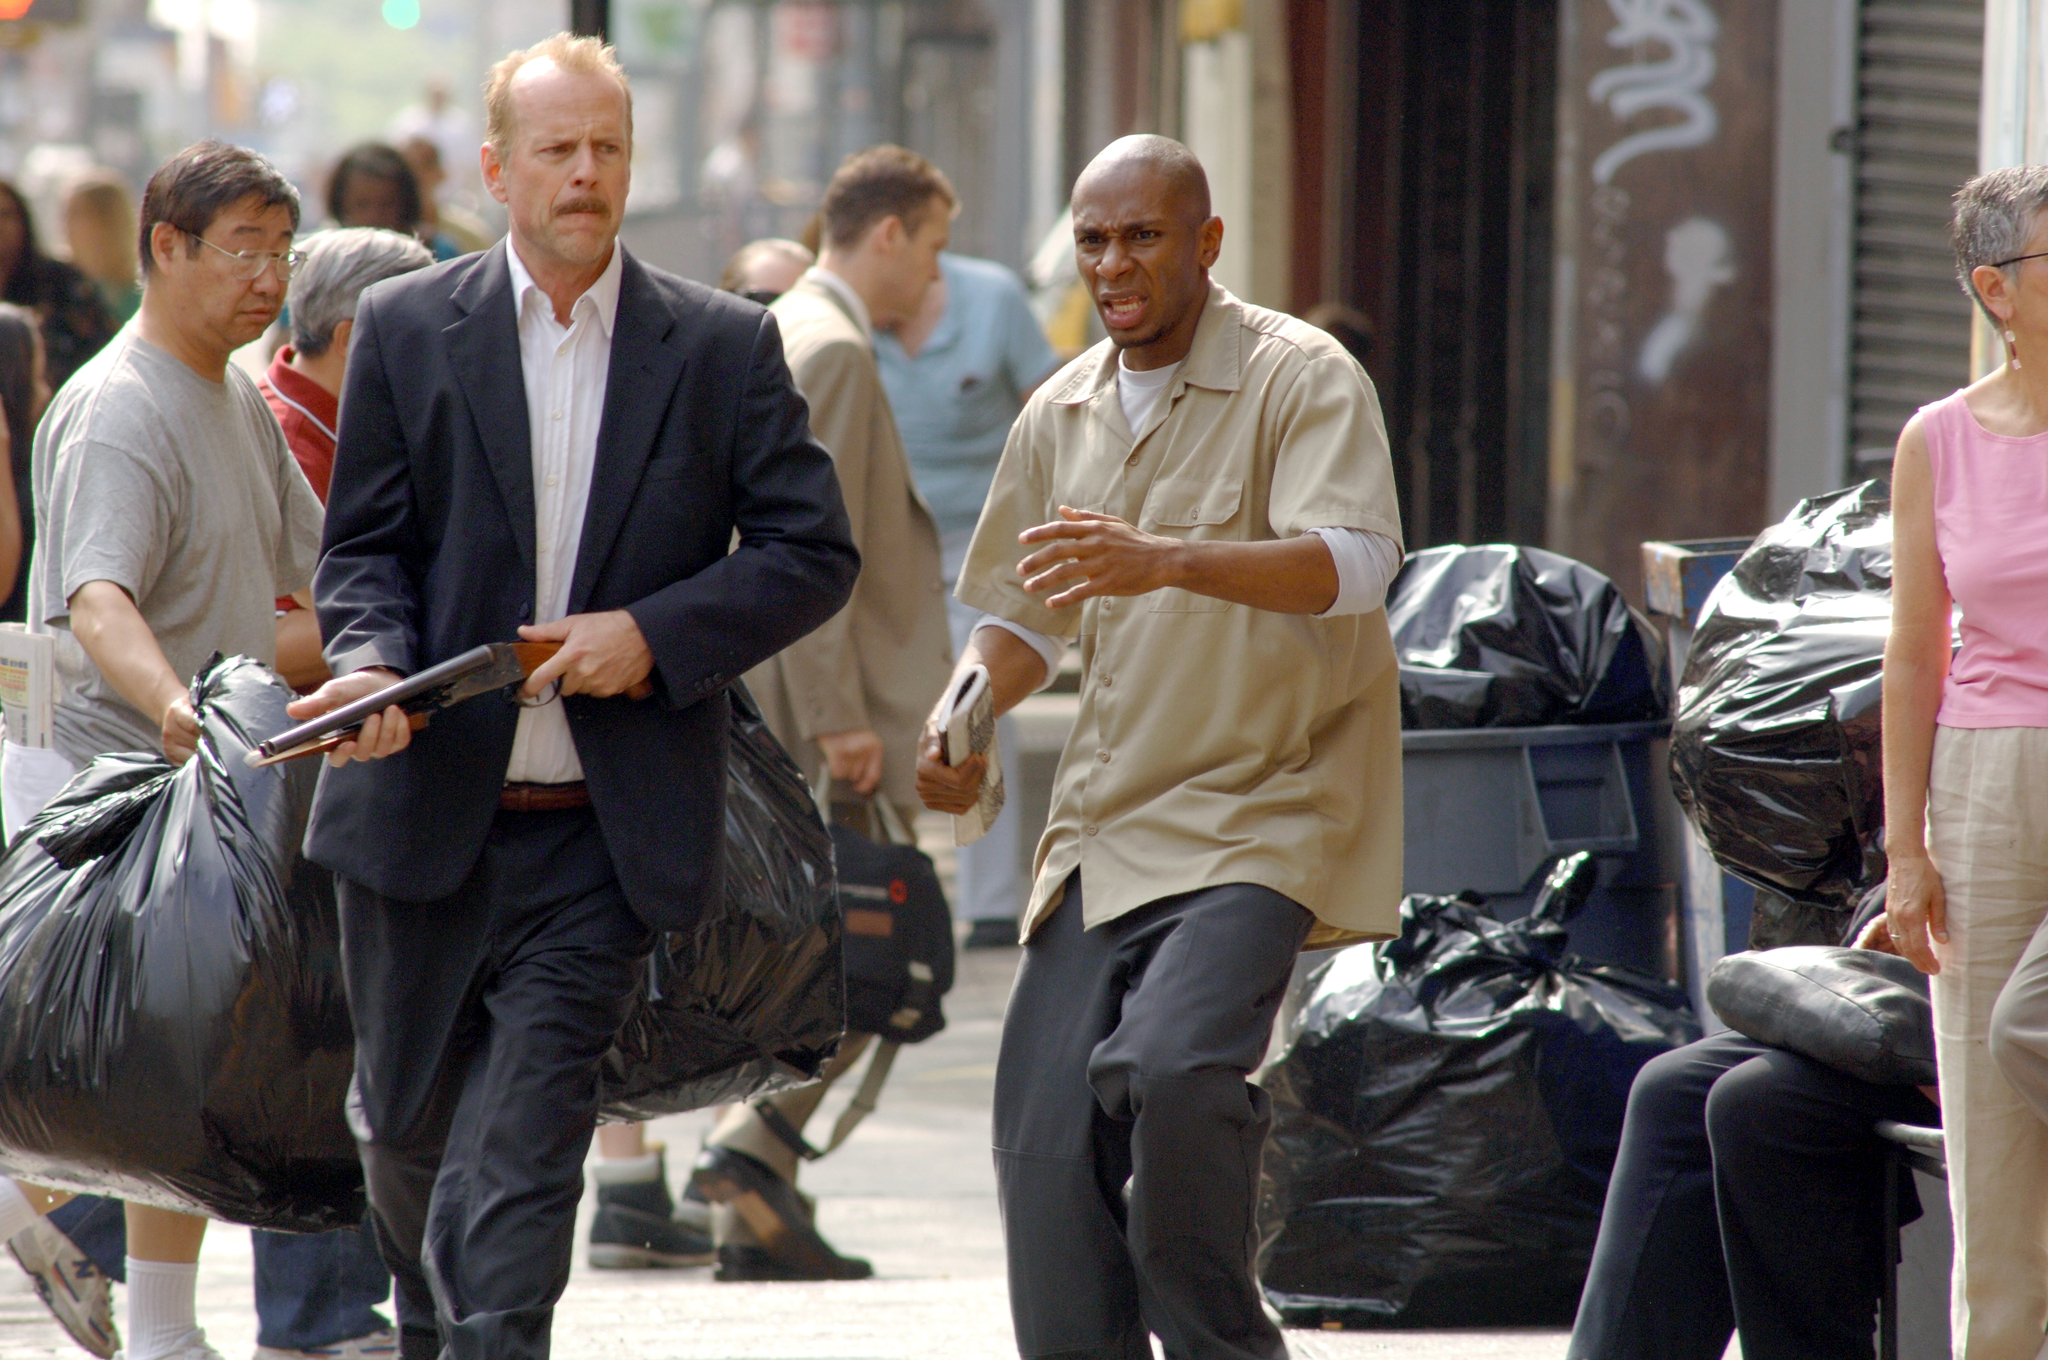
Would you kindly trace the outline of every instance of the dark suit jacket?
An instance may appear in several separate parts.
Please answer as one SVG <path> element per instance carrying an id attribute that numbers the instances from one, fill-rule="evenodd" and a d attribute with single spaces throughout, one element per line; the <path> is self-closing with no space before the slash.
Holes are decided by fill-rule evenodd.
<path id="1" fill-rule="evenodd" d="M 774 318 L 755 304 L 646 267 L 626 255 L 593 478 L 572 588 L 570 613 L 628 609 L 654 654 L 652 699 L 568 697 L 566 709 L 594 808 L 624 892 L 653 927 L 686 930 L 719 887 L 728 684 L 822 623 L 846 602 L 860 567 L 831 461 L 808 431 L 807 408 L 791 382 Z M 536 531 L 528 419 L 505 243 L 378 286 L 364 294 L 356 320 L 315 599 L 330 666 L 337 675 L 378 664 L 409 673 L 486 642 L 510 640 L 534 616 Z M 424 902 L 453 893 L 473 868 L 495 815 L 518 717 L 513 702 L 488 695 L 440 712 L 398 757 L 324 771 L 306 838 L 307 857 L 388 897 Z"/>

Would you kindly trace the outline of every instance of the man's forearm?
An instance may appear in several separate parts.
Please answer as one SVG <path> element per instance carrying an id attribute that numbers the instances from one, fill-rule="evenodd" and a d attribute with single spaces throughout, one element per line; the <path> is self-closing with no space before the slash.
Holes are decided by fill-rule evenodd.
<path id="1" fill-rule="evenodd" d="M 173 670 L 145 619 L 125 590 L 109 581 L 92 581 L 81 587 L 69 600 L 71 630 L 85 651 L 120 696 L 154 722 L 161 722 L 168 704 L 186 693 L 187 685 Z"/>
<path id="2" fill-rule="evenodd" d="M 1277 613 L 1315 615 L 1327 611 L 1338 597 L 1339 581 L 1334 561 L 1326 543 L 1314 534 L 1303 534 L 1289 539 L 1255 542 L 1198 541 L 1177 543 L 1173 552 L 1173 579 L 1171 584 L 1198 594 Z"/>
<path id="3" fill-rule="evenodd" d="M 940 702 L 944 704 L 957 689 L 961 678 L 971 666 L 982 665 L 989 671 L 994 712 L 998 715 L 1005 714 L 1043 685 L 1047 674 L 1044 659 L 1028 644 L 1003 628 L 985 627 L 974 631 L 956 666 L 953 678 Z"/>

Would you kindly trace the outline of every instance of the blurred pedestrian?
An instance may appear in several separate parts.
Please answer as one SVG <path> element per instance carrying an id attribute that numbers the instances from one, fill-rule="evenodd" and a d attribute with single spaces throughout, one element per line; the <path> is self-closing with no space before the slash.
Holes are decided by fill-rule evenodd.
<path id="1" fill-rule="evenodd" d="M 441 166 L 451 177 L 451 186 L 457 196 L 474 203 L 478 189 L 480 140 L 471 113 L 452 101 L 447 81 L 437 77 L 426 82 L 419 101 L 402 109 L 392 120 L 386 131 L 392 145 L 401 146 L 412 137 L 426 137 L 439 149 Z"/>
<path id="2" fill-rule="evenodd" d="M 918 489 L 930 507 L 940 533 L 949 623 L 955 652 L 964 651 L 982 614 L 951 595 L 1012 425 L 1034 389 L 1059 367 L 1059 360 L 1036 322 L 1021 280 L 1000 264 L 947 253 L 940 257 L 941 272 L 916 316 L 876 336 L 875 357 Z M 966 948 L 1013 947 L 1028 887 L 1022 847 L 1022 811 L 1011 798 L 984 837 L 958 851 L 957 913 L 971 925 Z M 1008 717 L 998 721 L 998 748 L 1015 750 L 1015 727 Z"/>
<path id="3" fill-rule="evenodd" d="M 42 518 L 30 582 L 30 628 L 55 637 L 57 684 L 53 749 L 38 750 L 7 742 L 0 754 L 0 812 L 10 839 L 84 763 L 105 752 L 160 749 L 173 764 L 191 758 L 200 733 L 188 692 L 193 675 L 216 652 L 276 660 L 275 596 L 306 590 L 319 544 L 320 507 L 254 384 L 227 361 L 277 318 L 291 274 L 300 203 L 293 187 L 260 155 L 217 142 L 201 142 L 173 156 L 152 176 L 144 198 L 144 297 L 135 323 L 64 386 L 36 433 L 32 472 Z M 126 1206 L 129 1360 L 216 1360 L 196 1320 L 197 1265 L 206 1219 L 133 1204 Z M 10 1181 L 0 1183 L 0 1238 L 23 1232 L 54 1197 Z M 103 1337 L 60 1314 L 87 1348 Z"/>
<path id="4" fill-rule="evenodd" d="M 0 303 L 0 413 L 3 417 L 12 476 L 0 481 L 0 582 L 9 584 L 0 606 L 0 622 L 24 622 L 35 527 L 31 466 L 33 432 L 51 396 L 42 339 L 33 314 L 12 304 Z M 10 534 L 15 535 L 14 552 L 7 551 Z M 11 495 L 12 513 L 5 502 Z"/>
<path id="5" fill-rule="evenodd" d="M 562 33 L 499 61 L 488 83 L 487 185 L 509 213 L 509 238 L 485 252 L 374 288 L 358 307 L 317 597 L 334 680 L 289 708 L 304 719 L 375 692 L 403 673 L 512 636 L 559 645 L 522 686 L 524 703 L 471 704 L 414 735 L 395 707 L 374 715 L 329 758 L 307 831 L 307 858 L 333 871 L 357 1061 L 351 1112 L 381 1246 L 397 1280 L 405 1354 L 512 1360 L 548 1354 L 553 1308 L 567 1281 L 601 1067 L 660 930 L 690 931 L 717 881 L 729 683 L 842 606 L 859 567 L 829 458 L 810 436 L 772 324 L 758 307 L 642 265 L 617 237 L 631 176 L 630 89 L 610 47 Z"/>
<path id="6" fill-rule="evenodd" d="M 718 287 L 765 306 L 772 303 L 793 287 L 816 261 L 815 253 L 797 242 L 781 238 L 764 238 L 744 245 L 726 262 Z"/>
<path id="7" fill-rule="evenodd" d="M 1971 180 L 1956 193 L 1952 233 L 1959 282 L 2002 338 L 2005 360 L 1993 373 L 1916 413 L 1900 435 L 1892 477 L 1893 559 L 1892 613 L 1882 672 L 1882 750 L 1890 932 L 1900 953 L 1931 975 L 1940 1099 L 1955 1236 L 1951 1310 L 1957 1360 L 2034 1360 L 2048 1318 L 2048 1043 L 2048 752 L 2048 461 L 2048 165 L 2000 169 Z"/>
<path id="8" fill-rule="evenodd" d="M 495 238 L 483 221 L 464 208 L 442 201 L 447 175 L 438 146 L 423 134 L 404 139 L 396 148 L 414 174 L 419 189 L 422 217 L 420 231 L 438 260 L 487 249 Z"/>
<path id="9" fill-rule="evenodd" d="M 587 1261 L 597 1269 L 649 1269 L 709 1264 L 715 1259 L 710 1205 L 693 1183 L 677 1203 L 668 1194 L 664 1145 L 647 1143 L 642 1122 L 602 1124 L 596 1134 L 601 1159 L 592 1165 L 598 1204 L 589 1228 Z M 790 288 L 815 261 L 811 253 L 793 241 L 768 238 L 745 245 L 727 261 L 718 286 L 766 306 Z"/>
<path id="10" fill-rule="evenodd" d="M 39 242 L 26 200 L 13 184 L 0 179 L 0 299 L 27 308 L 37 316 L 45 345 L 46 362 L 52 387 L 60 389 L 74 371 L 106 345 L 121 324 L 95 284 L 80 269 L 47 255 Z"/>
<path id="11" fill-rule="evenodd" d="M 334 226 L 382 228 L 410 235 L 418 233 L 422 219 L 422 195 L 413 171 L 396 149 L 383 143 L 367 142 L 354 145 L 341 155 L 330 174 L 326 195 L 328 221 Z"/>
<path id="12" fill-rule="evenodd" d="M 335 454 L 339 410 L 357 304 L 365 288 L 431 265 L 432 254 L 413 236 L 378 229 L 348 228 L 316 234 L 301 243 L 302 261 L 292 280 L 291 342 L 279 351 L 258 387 L 276 417 L 302 473 L 324 505 Z M 391 1281 L 367 1219 L 361 1228 L 311 1234 L 252 1232 L 259 1334 L 255 1360 L 362 1360 L 396 1354 L 391 1322 L 375 1310 L 390 1294 Z M 303 691 L 329 679 L 315 614 L 290 595 L 277 599 L 277 670 L 289 683 Z"/>
<path id="13" fill-rule="evenodd" d="M 1287 1354 L 1253 1277 L 1255 1195 L 1271 1102 L 1250 1082 L 1301 947 L 1396 933 L 1401 883 L 1400 710 L 1383 594 L 1400 561 L 1398 508 L 1382 418 L 1370 382 L 1334 339 L 1290 317 L 1242 303 L 1208 278 L 1224 237 L 1201 165 L 1179 142 L 1147 135 L 1116 140 L 1081 173 L 1072 200 L 1077 265 L 1109 337 L 1035 393 L 1013 432 L 961 575 L 960 597 L 990 614 L 960 662 L 988 666 L 1001 712 L 1049 679 L 1066 639 L 1082 643 L 1080 710 L 1060 765 L 1024 928 L 1027 941 L 1004 1021 L 995 1087 L 994 1144 L 1018 1349 L 1023 1356 L 1145 1357 L 1154 1332 L 1172 1356 L 1274 1360 Z M 935 717 L 925 736 L 918 780 L 928 807 L 957 814 L 973 806 L 986 762 L 947 766 Z"/>
<path id="14" fill-rule="evenodd" d="M 771 730 L 808 773 L 830 779 L 834 815 L 880 839 L 883 821 L 865 805 L 887 801 L 907 827 L 915 818 L 917 740 L 925 709 L 950 667 L 937 529 L 915 488 L 874 357 L 874 332 L 915 316 L 937 271 L 958 199 L 944 175 L 920 155 L 886 145 L 847 158 L 824 194 L 825 236 L 818 263 L 772 305 L 797 386 L 809 402 L 812 430 L 832 454 L 863 566 L 850 603 L 827 624 L 747 675 Z M 870 1263 L 836 1253 L 817 1232 L 794 1190 L 805 1126 L 831 1082 L 852 1066 L 872 1036 L 849 1034 L 818 1084 L 728 1108 L 698 1162 L 692 1180 L 713 1202 L 746 1207 L 717 1214 L 718 1280 L 864 1278 Z"/>
<path id="15" fill-rule="evenodd" d="M 315 234 L 301 243 L 302 265 L 295 275 L 292 293 L 291 341 L 279 350 L 258 387 L 279 422 L 298 465 L 324 506 L 327 497 L 336 445 L 340 398 L 345 377 L 357 303 L 366 287 L 432 264 L 432 254 L 413 236 L 374 228 L 344 228 Z M 321 654 L 322 642 L 314 614 L 289 596 L 278 598 L 278 672 L 297 689 L 309 690 L 331 677 Z"/>
<path id="16" fill-rule="evenodd" d="M 97 285 L 110 310 L 122 322 L 132 317 L 141 303 L 136 209 L 126 181 L 117 172 L 98 168 L 74 180 L 65 197 L 64 224 L 71 262 Z"/>

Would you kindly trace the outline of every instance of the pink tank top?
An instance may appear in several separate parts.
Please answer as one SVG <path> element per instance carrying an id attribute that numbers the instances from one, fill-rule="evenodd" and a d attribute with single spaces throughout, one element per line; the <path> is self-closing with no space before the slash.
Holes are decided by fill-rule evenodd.
<path id="1" fill-rule="evenodd" d="M 1997 435 L 1982 428 L 1958 392 L 1921 410 L 1932 470 L 1936 540 L 1950 592 L 1961 613 L 1960 646 L 1953 659 L 1936 721 L 1951 728 L 2048 727 L 2048 433 L 2022 437 Z"/>

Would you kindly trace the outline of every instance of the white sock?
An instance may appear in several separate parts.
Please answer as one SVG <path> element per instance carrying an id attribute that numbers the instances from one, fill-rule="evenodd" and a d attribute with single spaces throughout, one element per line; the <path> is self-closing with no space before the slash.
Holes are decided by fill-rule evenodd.
<path id="1" fill-rule="evenodd" d="M 197 1263 L 178 1263 L 138 1260 L 131 1256 L 126 1259 L 128 1314 L 125 1336 L 126 1360 L 161 1360 L 205 1341 L 196 1321 Z"/>
<path id="2" fill-rule="evenodd" d="M 659 1153 L 649 1152 L 639 1156 L 630 1158 L 602 1159 L 591 1164 L 594 1180 L 599 1186 L 646 1183 L 660 1179 L 662 1172 L 662 1161 Z"/>
<path id="3" fill-rule="evenodd" d="M 0 1177 L 0 1241 L 9 1240 L 33 1224 L 40 1215 L 33 1209 L 15 1182 L 10 1178 Z"/>

